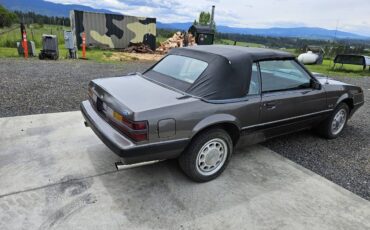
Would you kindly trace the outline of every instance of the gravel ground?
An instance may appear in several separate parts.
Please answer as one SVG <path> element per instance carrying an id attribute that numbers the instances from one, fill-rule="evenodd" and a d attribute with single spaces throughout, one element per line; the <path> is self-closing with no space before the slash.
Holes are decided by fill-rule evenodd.
<path id="1" fill-rule="evenodd" d="M 336 79 L 362 87 L 365 95 L 365 103 L 354 115 L 348 122 L 348 124 L 342 135 L 336 139 L 332 140 L 323 139 L 314 134 L 313 132 L 307 131 L 280 137 L 267 141 L 264 145 L 269 148 L 287 158 L 301 165 L 347 189 L 370 201 L 370 103 L 370 77 L 356 78 L 349 78 L 337 77 Z"/>
<path id="2" fill-rule="evenodd" d="M 41 61 L 37 59 L 31 59 L 27 60 L 19 59 L 0 59 L 0 117 L 45 113 L 68 111 L 78 110 L 80 102 L 87 98 L 87 86 L 90 80 L 98 78 L 121 76 L 127 73 L 135 72 L 144 70 L 153 64 L 152 62 L 125 62 L 117 64 L 96 63 L 96 62 L 80 60 L 74 61 Z"/>
<path id="3" fill-rule="evenodd" d="M 79 110 L 79 102 L 86 99 L 87 85 L 90 80 L 95 78 L 119 76 L 131 72 L 142 71 L 154 63 L 148 62 L 131 62 L 116 64 L 106 64 L 87 61 L 48 61 L 13 59 L 0 59 L 0 117 Z M 277 138 L 264 143 L 265 146 L 286 157 L 321 175 L 343 187 L 365 198 L 370 200 L 370 105 L 366 103 L 349 122 L 342 136 L 335 140 L 325 140 L 308 131 Z M 370 77 L 364 78 L 336 78 L 345 82 L 360 86 L 364 89 L 366 102 L 370 101 Z"/>

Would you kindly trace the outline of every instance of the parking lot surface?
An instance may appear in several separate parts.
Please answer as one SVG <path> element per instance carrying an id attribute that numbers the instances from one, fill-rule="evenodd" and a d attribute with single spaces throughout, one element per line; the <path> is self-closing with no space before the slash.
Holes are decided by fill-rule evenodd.
<path id="1" fill-rule="evenodd" d="M 82 115 L 78 112 L 71 112 L 0 118 L 0 229 L 171 229 L 336 229 L 357 230 L 370 228 L 370 203 L 364 199 L 260 145 L 237 151 L 225 172 L 216 180 L 202 184 L 191 182 L 179 171 L 176 161 L 166 161 L 153 165 L 117 172 L 113 164 L 119 160 L 94 134 L 89 128 L 84 128 Z"/>

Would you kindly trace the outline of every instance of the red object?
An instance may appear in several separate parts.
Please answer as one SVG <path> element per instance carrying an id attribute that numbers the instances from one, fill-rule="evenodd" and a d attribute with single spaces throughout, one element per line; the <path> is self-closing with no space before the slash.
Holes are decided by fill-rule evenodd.
<path id="1" fill-rule="evenodd" d="M 147 133 L 141 134 L 131 133 L 129 134 L 128 134 L 130 138 L 137 142 L 149 140 L 148 139 Z"/>
<path id="2" fill-rule="evenodd" d="M 22 36 L 22 45 L 24 52 L 24 58 L 26 58 L 27 60 L 28 56 L 28 50 L 27 37 L 26 32 L 24 29 Z"/>
<path id="3" fill-rule="evenodd" d="M 134 130 L 146 130 L 147 126 L 147 122 L 143 121 L 137 122 L 133 122 L 129 120 L 124 117 L 122 117 L 122 121 L 125 125 Z"/>
<path id="4" fill-rule="evenodd" d="M 82 34 L 82 58 L 85 59 L 86 59 L 86 35 L 84 31 Z"/>
<path id="5" fill-rule="evenodd" d="M 132 121 L 126 118 L 120 114 L 114 111 L 113 115 L 115 119 L 115 121 L 119 121 L 122 122 L 122 125 L 117 123 L 118 122 L 113 122 L 114 127 L 115 126 L 121 131 L 136 142 L 148 140 L 148 122 L 146 121 Z"/>

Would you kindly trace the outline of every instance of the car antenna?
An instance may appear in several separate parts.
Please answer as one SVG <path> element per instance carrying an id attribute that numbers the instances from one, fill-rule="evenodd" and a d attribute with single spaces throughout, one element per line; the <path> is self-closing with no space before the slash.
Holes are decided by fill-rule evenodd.
<path id="1" fill-rule="evenodd" d="M 329 68 L 327 69 L 326 80 L 325 84 L 329 84 L 329 77 L 330 69 L 333 63 L 333 60 L 330 58 Z"/>
<path id="2" fill-rule="evenodd" d="M 325 84 L 329 84 L 329 79 L 330 67 L 331 69 L 333 64 L 333 60 L 334 59 L 330 58 L 330 64 L 328 70 L 327 68 L 326 80 Z M 336 25 L 336 27 L 334 35 L 333 44 L 337 43 L 336 42 L 337 33 L 338 29 L 339 20 L 337 20 Z M 330 49 L 333 49 L 333 47 L 330 47 Z"/>

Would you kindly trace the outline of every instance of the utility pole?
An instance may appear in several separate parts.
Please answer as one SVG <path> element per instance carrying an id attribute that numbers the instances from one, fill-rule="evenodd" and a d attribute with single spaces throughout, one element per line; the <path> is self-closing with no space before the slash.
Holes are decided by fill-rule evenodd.
<path id="1" fill-rule="evenodd" d="M 210 24 L 210 29 L 213 29 L 214 21 L 215 6 L 214 4 L 212 7 L 211 17 Z"/>

